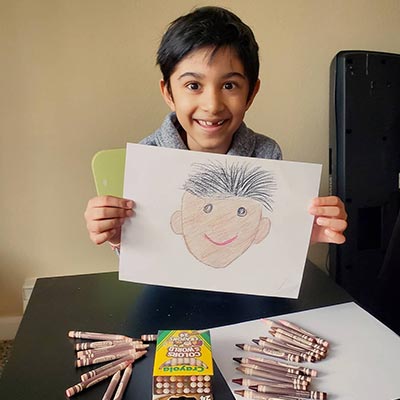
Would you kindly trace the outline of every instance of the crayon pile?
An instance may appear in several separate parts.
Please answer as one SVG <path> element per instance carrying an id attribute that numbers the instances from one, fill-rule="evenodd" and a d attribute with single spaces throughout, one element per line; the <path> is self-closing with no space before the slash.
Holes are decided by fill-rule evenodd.
<path id="1" fill-rule="evenodd" d="M 325 358 L 328 354 L 329 342 L 298 326 L 285 320 L 274 321 L 265 319 L 270 336 L 263 336 L 252 340 L 254 344 L 237 344 L 236 346 L 245 351 L 258 354 L 233 359 L 240 364 L 236 369 L 247 377 L 234 379 L 234 383 L 248 387 L 241 390 L 235 390 L 234 393 L 245 398 L 263 400 L 307 399 L 326 400 L 328 396 L 326 392 L 311 389 L 312 379 L 318 375 L 317 370 L 303 366 L 296 363 L 309 362 L 316 362 Z M 260 357 L 260 354 L 270 357 Z"/>
<path id="2" fill-rule="evenodd" d="M 121 400 L 132 373 L 132 366 L 134 362 L 146 354 L 149 345 L 143 342 L 155 341 L 158 335 L 142 335 L 140 339 L 137 339 L 122 335 L 92 332 L 72 331 L 68 331 L 68 337 L 76 339 L 83 339 L 87 340 L 75 344 L 76 358 L 75 366 L 78 368 L 102 363 L 104 364 L 81 375 L 81 381 L 70 388 L 66 389 L 66 396 L 70 397 L 106 379 L 111 378 L 110 382 L 101 400 Z"/>

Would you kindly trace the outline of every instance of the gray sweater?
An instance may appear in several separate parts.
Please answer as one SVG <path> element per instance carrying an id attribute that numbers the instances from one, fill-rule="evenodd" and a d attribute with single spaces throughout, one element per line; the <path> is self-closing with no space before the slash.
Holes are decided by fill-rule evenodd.
<path id="1" fill-rule="evenodd" d="M 272 139 L 266 136 L 256 133 L 250 129 L 242 122 L 239 128 L 234 134 L 231 146 L 227 154 L 231 155 L 270 159 L 282 159 L 282 153 L 278 144 Z M 169 113 L 159 129 L 149 136 L 143 139 L 140 143 L 143 144 L 170 148 L 179 149 L 188 149 L 183 141 L 176 127 L 178 123 L 175 113 Z"/>

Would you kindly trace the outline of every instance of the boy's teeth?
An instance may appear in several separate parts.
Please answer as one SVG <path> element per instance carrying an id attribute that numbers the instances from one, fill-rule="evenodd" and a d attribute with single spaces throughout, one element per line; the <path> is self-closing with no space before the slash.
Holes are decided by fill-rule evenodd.
<path id="1" fill-rule="evenodd" d="M 211 122 L 212 121 L 199 120 L 199 122 L 201 125 L 210 126 L 216 125 L 220 125 L 225 121 L 223 120 L 219 121 L 215 123 Z"/>

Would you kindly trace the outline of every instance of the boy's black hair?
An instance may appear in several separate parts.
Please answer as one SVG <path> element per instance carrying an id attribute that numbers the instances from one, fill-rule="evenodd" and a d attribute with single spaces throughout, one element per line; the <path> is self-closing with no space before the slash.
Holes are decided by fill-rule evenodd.
<path id="1" fill-rule="evenodd" d="M 221 163 L 217 161 L 212 161 L 208 163 L 194 163 L 193 166 L 195 172 L 189 176 L 183 187 L 184 190 L 198 197 L 207 197 L 219 198 L 240 197 L 253 199 L 261 203 L 267 210 L 272 211 L 273 195 L 276 189 L 276 183 L 272 174 L 258 166 L 251 166 L 245 162 L 243 164 L 236 162 L 230 165 Z"/>
<path id="2" fill-rule="evenodd" d="M 161 41 L 157 54 L 157 63 L 160 67 L 165 83 L 169 89 L 170 77 L 174 71 L 177 64 L 186 56 L 194 50 L 206 47 L 213 47 L 211 58 L 220 48 L 228 47 L 234 50 L 241 61 L 243 65 L 245 74 L 249 82 L 249 89 L 248 100 L 250 99 L 256 84 L 259 73 L 259 68 L 258 45 L 251 29 L 245 24 L 233 13 L 223 8 L 207 6 L 199 8 L 188 14 L 180 17 L 171 23 L 168 28 Z"/>

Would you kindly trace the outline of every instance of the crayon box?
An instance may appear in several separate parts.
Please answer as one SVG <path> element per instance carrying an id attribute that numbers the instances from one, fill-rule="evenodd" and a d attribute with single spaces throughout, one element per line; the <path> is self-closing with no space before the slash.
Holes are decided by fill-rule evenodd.
<path id="1" fill-rule="evenodd" d="M 162 330 L 158 332 L 156 350 L 153 373 L 153 400 L 170 400 L 179 399 L 202 400 L 213 400 L 212 387 L 213 367 L 210 335 L 210 331 L 180 330 Z"/>

